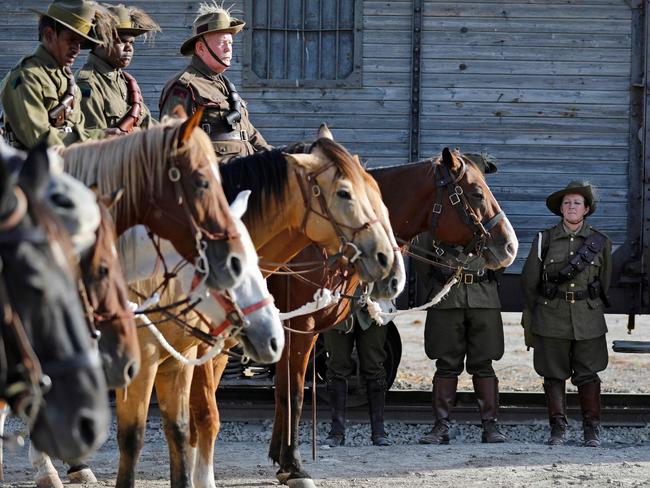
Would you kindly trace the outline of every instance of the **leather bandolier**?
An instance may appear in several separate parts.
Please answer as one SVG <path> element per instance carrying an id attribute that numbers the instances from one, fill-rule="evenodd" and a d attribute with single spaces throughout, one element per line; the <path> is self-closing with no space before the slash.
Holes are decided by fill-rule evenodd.
<path id="1" fill-rule="evenodd" d="M 127 101 L 131 106 L 127 113 L 123 116 L 117 124 L 117 127 L 123 132 L 128 133 L 132 132 L 135 127 L 139 126 L 142 109 L 143 100 L 141 91 L 135 78 L 130 74 L 122 70 L 122 74 L 127 84 L 127 88 L 128 96 Z"/>
<path id="2" fill-rule="evenodd" d="M 542 269 L 541 284 L 541 293 L 545 298 L 552 299 L 556 298 L 558 291 L 558 286 L 571 280 L 580 273 L 584 271 L 592 262 L 595 257 L 601 252 L 605 245 L 606 241 L 606 237 L 599 232 L 592 232 L 585 240 L 583 244 L 576 252 L 566 265 L 555 274 L 550 275 Z M 586 290 L 578 290 L 565 292 L 566 296 L 560 297 L 569 302 L 584 300 L 588 298 L 593 299 L 600 298 L 606 306 L 610 306 L 606 296 L 602 291 L 602 286 L 598 279 L 589 284 Z M 542 260 L 544 258 L 548 247 L 543 250 Z M 546 247 L 548 244 L 548 235 L 546 235 Z"/>

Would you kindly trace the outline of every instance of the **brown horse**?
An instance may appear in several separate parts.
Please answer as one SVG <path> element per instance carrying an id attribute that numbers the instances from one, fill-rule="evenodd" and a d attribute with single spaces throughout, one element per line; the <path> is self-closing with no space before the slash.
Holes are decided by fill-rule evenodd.
<path id="1" fill-rule="evenodd" d="M 436 224 L 434 229 L 438 240 L 444 243 L 466 246 L 476 237 L 479 227 L 475 223 L 481 223 L 485 231 L 483 253 L 490 269 L 509 266 L 516 256 L 517 242 L 513 229 L 489 189 L 480 171 L 457 154 L 445 149 L 440 158 L 411 164 L 371 170 L 370 174 L 377 180 L 397 236 L 407 240 L 432 227 L 432 220 Z M 299 450 L 298 427 L 302 409 L 305 375 L 309 357 L 319 333 L 329 329 L 347 317 L 349 310 L 349 301 L 311 316 L 293 319 L 290 328 L 305 331 L 313 331 L 314 335 L 290 334 L 286 341 L 290 341 L 276 369 L 276 412 L 269 456 L 281 466 L 277 476 L 282 483 L 292 481 L 292 486 L 313 486 L 310 476 L 303 470 Z M 281 308 L 287 304 L 293 307 L 304 302 L 314 290 L 295 278 L 272 277 L 268 284 Z M 471 218 L 467 224 L 448 196 L 440 198 L 446 188 L 439 175 L 444 169 L 456 180 L 452 183 L 461 188 L 467 197 L 465 211 Z M 311 260 L 318 254 L 313 248 L 309 248 L 296 259 Z M 350 280 L 346 286 L 346 293 L 351 294 L 356 286 L 356 280 Z M 432 219 L 435 205 L 439 200 L 442 206 L 436 219 Z M 309 279 L 318 283 L 324 277 L 314 273 Z M 287 380 L 289 376 L 291 397 L 287 398 Z M 291 419 L 286 418 L 289 401 L 291 405 Z M 291 422 L 291 435 L 287 436 L 287 422 Z M 287 280 L 291 287 L 287 291 Z"/>
<path id="2" fill-rule="evenodd" d="M 192 416 L 190 444 L 198 450 L 193 478 L 195 486 L 214 487 L 214 477 L 212 473 L 214 443 L 219 429 L 219 415 L 215 399 L 215 391 L 227 362 L 226 354 L 216 357 L 212 365 L 208 364 L 195 368 L 191 395 L 191 412 Z M 297 252 L 304 248 L 306 240 L 297 230 L 297 225 L 290 226 L 270 237 L 266 229 L 261 226 L 263 220 L 252 217 L 248 222 L 249 230 L 261 257 L 269 263 L 268 268 L 277 267 L 277 263 L 287 262 Z M 335 154 L 358 172 L 359 177 L 366 190 L 367 204 L 371 206 L 368 215 L 374 214 L 378 227 L 385 230 L 389 240 L 387 252 L 391 254 L 395 263 L 393 236 L 386 214 L 381 211 L 381 196 L 376 183 L 362 168 L 357 158 L 353 157 L 331 139 L 331 134 L 326 127 L 322 127 L 315 147 L 324 146 L 324 151 Z M 305 208 L 310 208 L 312 204 L 301 202 L 299 198 L 302 192 L 298 188 L 285 192 L 297 199 L 293 204 L 285 207 L 299 213 L 288 221 L 300 222 L 305 219 Z M 329 191 L 339 197 L 349 191 L 348 186 L 341 183 Z M 229 180 L 230 163 L 222 169 L 225 182 Z M 392 283 L 395 269 L 391 264 L 391 269 L 385 279 Z M 391 296 L 402 289 L 393 283 Z M 288 159 L 304 159 L 304 155 L 297 155 Z M 337 250 L 338 242 L 335 246 L 328 249 L 330 253 Z M 360 199 L 359 194 L 352 196 L 352 202 Z M 299 305 L 313 299 L 311 295 Z M 249 167 L 249 171 L 253 174 L 258 170 Z M 316 259 L 323 259 L 320 250 Z M 332 227 L 323 221 L 325 229 Z M 237 180 L 231 180 L 237 187 Z M 259 196 L 265 192 L 257 192 Z M 343 198 L 344 202 L 351 199 Z M 283 309 L 285 304 L 279 304 Z"/>
<path id="3" fill-rule="evenodd" d="M 216 158 L 207 134 L 197 127 L 201 115 L 200 111 L 185 121 L 171 119 L 152 128 L 116 138 L 73 145 L 63 151 L 65 170 L 88 185 L 97 185 L 99 193 L 105 195 L 123 187 L 125 194 L 113 210 L 118 236 L 134 225 L 142 224 L 148 227 L 154 234 L 170 241 L 181 255 L 190 262 L 194 262 L 207 276 L 206 285 L 220 291 L 239 284 L 243 255 L 243 250 L 220 183 Z"/>
<path id="4" fill-rule="evenodd" d="M 369 281 L 383 278 L 391 271 L 393 263 L 393 248 L 385 229 L 379 224 L 366 192 L 366 183 L 362 177 L 363 169 L 343 147 L 324 137 L 309 153 L 292 155 L 276 151 L 259 154 L 233 162 L 222 168 L 225 189 L 231 199 L 242 190 L 253 190 L 246 215 L 247 225 L 256 247 L 272 243 L 287 232 L 291 233 L 292 241 L 285 240 L 264 258 L 274 262 L 285 262 L 310 243 L 315 243 L 331 253 L 349 256 L 360 269 L 362 276 Z M 143 356 L 143 370 L 126 392 L 126 400 L 118 391 L 118 436 L 120 440 L 120 465 L 117 482 L 118 487 L 134 486 L 135 466 L 141 447 L 149 395 L 155 385 L 170 450 L 171 485 L 175 487 L 190 486 L 189 456 L 186 427 L 188 420 L 190 382 L 193 368 L 180 365 L 148 337 L 141 332 L 140 337 Z M 198 341 L 168 326 L 161 329 L 167 340 L 188 358 L 195 357 Z M 197 410 L 192 415 L 204 415 Z M 202 486 L 202 481 L 196 481 L 195 485 Z M 357 249 L 361 254 L 351 253 Z"/>

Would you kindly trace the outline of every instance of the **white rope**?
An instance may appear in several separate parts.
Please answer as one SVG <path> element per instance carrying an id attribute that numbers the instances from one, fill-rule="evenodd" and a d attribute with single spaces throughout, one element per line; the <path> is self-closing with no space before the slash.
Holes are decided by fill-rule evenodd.
<path id="1" fill-rule="evenodd" d="M 222 352 L 224 344 L 224 338 L 218 338 L 216 344 L 205 354 L 199 358 L 193 359 L 189 359 L 185 357 L 172 346 L 168 342 L 163 335 L 151 322 L 149 318 L 142 312 L 158 302 L 160 298 L 157 293 L 148 299 L 140 306 L 130 301 L 129 305 L 134 314 L 144 322 L 148 329 L 158 341 L 161 345 L 171 356 L 182 364 L 188 366 L 200 366 L 211 360 Z"/>
<path id="2" fill-rule="evenodd" d="M 405 310 L 397 310 L 393 312 L 384 312 L 379 304 L 373 301 L 368 296 L 367 300 L 368 312 L 371 318 L 377 323 L 384 324 L 391 320 L 397 316 L 412 312 L 425 310 L 439 303 L 449 292 L 452 286 L 458 282 L 458 278 L 454 275 L 444 286 L 439 293 L 434 296 L 431 301 L 421 306 Z"/>
<path id="3" fill-rule="evenodd" d="M 333 294 L 328 288 L 320 288 L 314 294 L 313 301 L 305 304 L 293 311 L 279 314 L 282 321 L 290 319 L 299 316 L 308 315 L 334 304 L 337 304 L 341 298 L 339 291 Z"/>

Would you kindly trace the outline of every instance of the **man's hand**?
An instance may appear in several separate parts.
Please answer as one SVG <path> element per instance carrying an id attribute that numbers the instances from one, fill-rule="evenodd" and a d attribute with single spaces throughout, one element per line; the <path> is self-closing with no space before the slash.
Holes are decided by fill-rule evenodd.
<path id="1" fill-rule="evenodd" d="M 104 130 L 104 135 L 107 139 L 108 138 L 116 136 L 121 136 L 127 134 L 118 128 L 108 128 Z"/>

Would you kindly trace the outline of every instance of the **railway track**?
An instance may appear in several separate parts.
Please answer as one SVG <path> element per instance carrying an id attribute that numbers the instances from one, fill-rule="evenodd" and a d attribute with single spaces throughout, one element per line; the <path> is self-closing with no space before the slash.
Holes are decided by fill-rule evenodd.
<path id="1" fill-rule="evenodd" d="M 268 386 L 221 386 L 217 394 L 222 421 L 264 420 L 273 418 L 274 410 L 274 398 L 273 389 Z M 604 425 L 644 426 L 650 423 L 650 394 L 632 394 L 604 393 L 602 397 L 603 408 L 602 419 Z M 385 420 L 418 423 L 432 423 L 431 393 L 424 391 L 390 391 L 387 396 Z M 539 392 L 505 392 L 500 394 L 500 422 L 512 424 L 522 424 L 547 420 L 544 394 Z M 457 396 L 457 405 L 454 411 L 454 419 L 460 422 L 478 423 L 479 419 L 473 392 L 459 392 Z M 319 421 L 329 421 L 329 411 L 324 388 L 318 387 L 317 413 Z M 567 393 L 568 417 L 577 420 L 581 419 L 577 393 Z M 357 405 L 348 409 L 348 418 L 353 421 L 368 422 L 367 405 Z M 308 387 L 305 393 L 305 406 L 303 412 L 303 420 L 309 420 L 311 416 L 311 391 Z"/>

